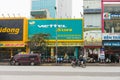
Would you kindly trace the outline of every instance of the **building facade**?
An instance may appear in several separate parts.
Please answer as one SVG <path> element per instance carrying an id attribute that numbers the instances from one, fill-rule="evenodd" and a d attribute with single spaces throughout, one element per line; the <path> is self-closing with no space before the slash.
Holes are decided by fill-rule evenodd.
<path id="1" fill-rule="evenodd" d="M 55 18 L 56 14 L 56 0 L 30 0 L 32 1 L 31 4 L 32 4 L 31 7 L 32 5 L 31 10 L 31 16 L 37 18 Z"/>
<path id="2" fill-rule="evenodd" d="M 43 18 L 82 18 L 83 16 L 83 0 L 32 0 L 32 4 L 31 15 L 32 17 Z"/>
<path id="3" fill-rule="evenodd" d="M 39 19 L 44 18 L 48 18 L 46 19 L 52 18 L 54 19 L 55 17 L 56 24 L 57 26 L 59 23 L 60 18 L 61 20 L 62 21 L 73 20 L 73 22 L 76 21 L 72 19 L 76 19 L 76 18 L 80 20 L 80 21 L 83 20 L 79 18 L 83 18 L 83 0 L 32 0 L 32 8 L 31 13 L 32 17 L 39 18 Z M 70 39 L 70 36 L 68 40 L 64 39 L 62 40 L 61 41 L 59 37 L 57 38 L 58 42 L 57 49 L 58 53 L 57 51 L 59 57 L 64 57 L 66 55 L 71 56 L 69 57 L 74 56 L 77 58 L 78 58 L 79 54 L 82 54 L 83 53 L 81 49 L 83 48 L 83 33 L 78 35 L 81 35 L 82 39 L 78 40 L 80 39 L 76 40 Z M 49 46 L 49 47 L 49 51 L 47 51 L 47 55 L 50 56 L 54 54 L 55 57 L 56 55 L 56 47 L 55 42 L 56 44 L 55 39 L 52 43 L 48 42 L 49 45 L 51 44 L 53 45 Z M 74 36 L 78 37 L 75 33 L 71 33 L 71 35 L 69 32 L 69 37 L 70 35 L 74 37 L 76 37 Z M 83 32 L 83 22 L 82 25 L 78 26 L 77 24 L 76 29 L 80 27 L 80 29 L 81 27 Z M 67 33 L 65 29 L 61 31 L 65 32 L 64 35 L 67 35 Z M 74 30 L 73 25 L 71 25 L 71 30 Z M 62 53 L 61 50 L 62 49 L 65 49 L 64 51 L 62 50 Z M 50 14 L 49 15 L 49 16 L 46 15 Z M 63 23 L 65 24 L 64 21 Z M 54 24 L 55 26 L 55 23 L 53 23 Z M 61 25 L 63 25 L 62 23 Z M 59 36 L 59 33 L 58 34 Z"/>
<path id="4" fill-rule="evenodd" d="M 99 60 L 100 55 L 101 51 L 102 43 L 102 39 L 101 24 L 101 0 L 84 0 L 83 4 L 84 2 L 84 52 L 86 56 L 86 57 L 88 60 L 88 62 L 98 62 Z"/>
<path id="5" fill-rule="evenodd" d="M 57 16 L 55 17 L 60 18 L 83 18 L 83 0 L 56 0 L 57 2 L 57 8 L 56 12 Z"/>
<path id="6" fill-rule="evenodd" d="M 119 37 L 120 33 L 120 0 L 102 0 L 102 43 L 104 51 L 105 57 L 105 61 L 106 59 L 110 61 L 108 62 L 119 62 L 120 50 L 119 51 L 120 47 L 120 35 Z"/>
<path id="7" fill-rule="evenodd" d="M 88 28 L 101 28 L 101 0 L 84 0 L 84 18 L 85 26 L 83 27 Z M 91 19 L 92 19 L 92 20 L 91 21 Z"/>
<path id="8" fill-rule="evenodd" d="M 1 18 L 0 21 L 0 61 L 9 60 L 11 56 L 12 56 L 19 53 L 20 52 L 27 52 L 26 46 L 27 36 L 27 32 L 26 34 L 27 30 L 27 19 L 25 18 Z"/>

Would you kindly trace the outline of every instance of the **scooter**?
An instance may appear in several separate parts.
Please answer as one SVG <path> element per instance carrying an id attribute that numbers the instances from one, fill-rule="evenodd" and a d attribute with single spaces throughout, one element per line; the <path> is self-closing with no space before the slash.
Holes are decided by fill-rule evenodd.
<path id="1" fill-rule="evenodd" d="M 80 66 L 80 61 L 78 60 L 72 60 L 71 63 L 72 68 L 73 67 Z"/>
<path id="2" fill-rule="evenodd" d="M 71 66 L 74 67 L 78 67 L 76 66 L 80 67 L 81 66 L 83 68 L 87 67 L 86 66 L 86 64 L 83 60 L 79 61 L 81 60 L 72 60 L 71 62 Z"/>

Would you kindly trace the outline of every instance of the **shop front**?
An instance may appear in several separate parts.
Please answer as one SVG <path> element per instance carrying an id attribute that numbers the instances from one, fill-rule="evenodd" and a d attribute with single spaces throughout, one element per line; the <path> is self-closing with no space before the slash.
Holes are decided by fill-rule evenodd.
<path id="1" fill-rule="evenodd" d="M 64 58 L 68 59 L 69 57 L 69 59 L 74 58 L 78 58 L 80 53 L 82 54 L 83 47 L 84 43 L 83 38 L 83 20 L 81 19 L 47 19 L 43 20 L 45 19 L 39 20 L 41 19 L 37 19 L 33 20 L 28 20 L 28 35 L 29 41 L 33 35 L 38 34 L 48 34 L 50 35 L 48 39 L 46 40 L 47 42 L 47 49 L 45 53 L 43 54 L 42 55 L 46 57 L 49 56 L 49 58 L 59 58 L 64 59 Z"/>
<path id="2" fill-rule="evenodd" d="M 119 51 L 120 47 L 120 35 L 119 37 L 120 33 L 120 0 L 102 0 L 102 41 L 103 39 L 102 43 L 105 53 L 105 61 L 108 62 L 116 62 L 120 61 L 118 60 L 120 56 L 120 49 Z"/>
<path id="3" fill-rule="evenodd" d="M 102 40 L 103 38 L 103 44 L 105 51 L 105 58 L 106 62 L 115 62 L 113 63 L 118 62 L 119 62 L 120 52 L 120 35 L 119 37 L 120 34 L 118 33 L 114 34 L 104 33 L 103 36 Z"/>
<path id="4" fill-rule="evenodd" d="M 84 54 L 87 59 L 87 62 L 99 62 L 99 60 L 101 52 L 102 44 L 102 40 L 101 35 L 102 37 L 101 30 L 91 30 L 89 31 L 85 31 L 84 34 Z"/>
<path id="5" fill-rule="evenodd" d="M 0 61 L 8 61 L 11 57 L 12 56 L 13 56 L 21 51 L 22 51 L 26 52 L 26 48 L 25 44 L 26 45 L 25 43 L 27 39 L 26 36 L 28 35 L 24 33 L 27 32 L 27 24 L 26 26 L 27 21 L 26 18 L 1 18 L 0 21 Z"/>
<path id="6" fill-rule="evenodd" d="M 22 51 L 26 52 L 25 44 L 23 43 L 18 43 L 20 44 L 16 43 L 12 44 L 14 43 L 1 43 L 0 46 L 1 44 L 0 49 L 0 62 L 4 62 L 9 60 L 11 57 L 11 56 L 15 56 L 14 55 L 19 53 L 20 52 L 24 52 Z"/>

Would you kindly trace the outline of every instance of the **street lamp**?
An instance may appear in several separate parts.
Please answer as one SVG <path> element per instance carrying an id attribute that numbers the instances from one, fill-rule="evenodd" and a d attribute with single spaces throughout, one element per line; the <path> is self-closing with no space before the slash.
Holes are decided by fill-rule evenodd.
<path id="1" fill-rule="evenodd" d="M 55 43 L 56 49 L 56 63 L 57 65 L 57 60 L 58 56 L 57 51 L 58 53 L 58 40 L 57 33 L 58 35 L 57 30 L 57 25 L 56 28 L 56 45 Z M 56 13 L 55 16 L 56 18 L 57 16 L 57 7 L 55 6 L 54 8 Z M 57 24 L 57 21 L 56 22 Z"/>
<path id="2" fill-rule="evenodd" d="M 58 49 L 58 40 L 57 33 L 58 35 L 57 30 L 57 26 L 56 29 L 56 62 L 57 64 L 58 53 L 57 55 Z"/>

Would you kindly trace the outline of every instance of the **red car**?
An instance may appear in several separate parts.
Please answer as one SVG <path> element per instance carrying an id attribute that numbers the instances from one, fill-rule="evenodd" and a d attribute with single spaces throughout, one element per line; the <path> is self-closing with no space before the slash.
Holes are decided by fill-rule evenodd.
<path id="1" fill-rule="evenodd" d="M 10 63 L 10 65 L 39 65 L 41 61 L 40 60 L 40 56 L 37 54 L 16 54 L 15 56 L 11 58 Z"/>

